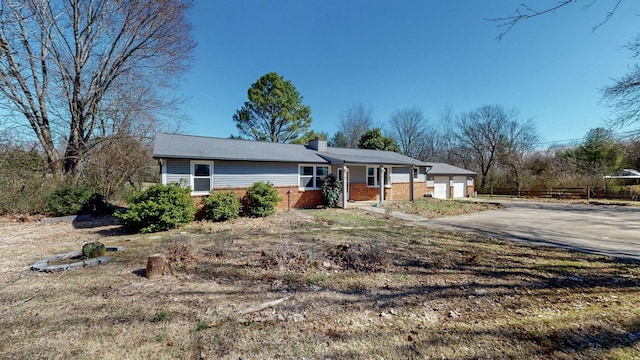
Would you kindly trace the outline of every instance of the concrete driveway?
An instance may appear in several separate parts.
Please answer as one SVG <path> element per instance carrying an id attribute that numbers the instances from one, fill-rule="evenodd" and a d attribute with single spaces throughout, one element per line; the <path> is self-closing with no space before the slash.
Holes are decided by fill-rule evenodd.
<path id="1" fill-rule="evenodd" d="M 499 201 L 506 208 L 499 210 L 495 210 L 459 216 L 436 219 L 418 222 L 422 226 L 458 231 L 477 233 L 494 238 L 519 241 L 535 244 L 561 247 L 586 252 L 640 260 L 640 207 L 607 205 L 593 205 L 546 203 L 522 201 Z"/>

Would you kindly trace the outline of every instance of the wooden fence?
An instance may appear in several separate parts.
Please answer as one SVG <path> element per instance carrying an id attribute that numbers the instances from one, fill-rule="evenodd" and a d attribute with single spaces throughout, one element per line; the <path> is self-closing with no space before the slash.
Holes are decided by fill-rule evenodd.
<path id="1" fill-rule="evenodd" d="M 612 199 L 621 200 L 640 201 L 640 194 L 634 193 L 630 191 L 616 191 L 608 189 L 592 188 L 559 188 L 537 189 L 498 188 L 491 188 L 484 191 L 479 190 L 477 194 L 488 196 L 500 196 L 523 197 L 561 199 Z"/>

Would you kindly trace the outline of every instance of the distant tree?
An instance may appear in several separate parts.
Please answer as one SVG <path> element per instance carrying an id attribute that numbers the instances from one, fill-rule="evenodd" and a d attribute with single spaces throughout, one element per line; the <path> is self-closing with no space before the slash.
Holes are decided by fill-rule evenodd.
<path id="1" fill-rule="evenodd" d="M 347 148 L 348 146 L 348 140 L 344 133 L 340 131 L 338 131 L 329 139 L 328 144 L 329 146 L 341 148 Z"/>
<path id="2" fill-rule="evenodd" d="M 430 141 L 427 122 L 424 118 L 423 112 L 415 106 L 410 108 L 406 108 L 394 111 L 391 115 L 390 121 L 393 137 L 399 145 L 400 152 L 407 156 L 414 158 L 421 157 L 427 148 Z"/>
<path id="3" fill-rule="evenodd" d="M 380 128 L 375 128 L 366 131 L 361 137 L 358 144 L 358 147 L 363 149 L 384 150 L 388 151 L 399 152 L 400 150 L 393 137 L 383 136 Z"/>
<path id="4" fill-rule="evenodd" d="M 346 139 L 346 148 L 357 148 L 360 138 L 365 132 L 373 127 L 372 107 L 365 108 L 363 104 L 359 103 L 348 108 L 345 112 L 341 114 L 340 125 L 339 131 L 343 134 Z"/>
<path id="5" fill-rule="evenodd" d="M 600 127 L 590 130 L 585 136 L 583 143 L 574 149 L 574 153 L 579 169 L 583 174 L 597 177 L 598 179 L 610 172 L 612 172 L 621 168 L 625 159 L 625 150 L 623 144 L 617 140 L 611 130 Z"/>
<path id="6" fill-rule="evenodd" d="M 286 143 L 293 141 L 303 136 L 308 132 L 312 121 L 310 107 L 302 104 L 303 98 L 291 82 L 274 72 L 270 72 L 257 80 L 248 90 L 248 100 L 232 117 L 241 135 L 259 141 L 264 141 Z"/>
<path id="7" fill-rule="evenodd" d="M 626 148 L 626 152 L 627 156 L 625 162 L 625 166 L 633 169 L 640 170 L 640 139 L 631 140 L 625 144 Z"/>
<path id="8" fill-rule="evenodd" d="M 323 140 L 327 140 L 329 136 L 327 132 L 323 131 L 319 132 L 313 131 L 315 130 L 311 130 L 306 133 L 300 137 L 291 141 L 291 143 L 297 144 L 301 144 L 305 145 L 309 143 L 309 141 L 313 140 L 316 138 L 322 139 Z"/>
<path id="9" fill-rule="evenodd" d="M 77 177 L 96 136 L 103 137 L 119 131 L 122 118 L 134 122 L 166 110 L 166 96 L 161 96 L 156 89 L 170 86 L 187 67 L 195 44 L 190 36 L 190 27 L 185 14 L 191 6 L 190 0 L 145 1 L 77 0 L 55 1 L 29 0 L 0 0 L 0 103 L 8 114 L 19 114 L 14 120 L 20 125 L 27 125 L 41 145 L 50 172 L 59 177 L 69 175 Z M 123 110 L 129 114 L 138 113 L 135 117 L 122 116 Z M 62 143 L 63 151 L 57 148 Z"/>
<path id="10" fill-rule="evenodd" d="M 506 168 L 507 173 L 511 174 L 516 187 L 519 191 L 522 188 L 524 172 L 528 164 L 527 160 L 527 156 L 532 154 L 539 142 L 540 138 L 534 123 L 530 120 L 522 122 L 516 121 L 509 121 L 505 126 L 504 132 L 499 142 L 498 153 L 500 164 Z"/>
<path id="11" fill-rule="evenodd" d="M 453 135 L 456 147 L 464 151 L 470 157 L 473 164 L 480 174 L 480 189 L 486 189 L 490 173 L 498 161 L 501 149 L 504 153 L 505 148 L 517 149 L 516 145 L 528 132 L 534 130 L 528 122 L 522 123 L 518 120 L 518 110 L 507 110 L 497 105 L 486 105 L 470 112 L 458 115 Z"/>

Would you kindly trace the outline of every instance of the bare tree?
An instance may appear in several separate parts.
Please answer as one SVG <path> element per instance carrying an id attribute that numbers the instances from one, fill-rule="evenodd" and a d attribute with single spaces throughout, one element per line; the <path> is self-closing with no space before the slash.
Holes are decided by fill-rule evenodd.
<path id="1" fill-rule="evenodd" d="M 614 80 L 614 83 L 603 90 L 603 100 L 617 115 L 610 121 L 610 125 L 617 127 L 621 127 L 640 123 L 640 64 L 635 64 L 629 73 L 621 78 Z M 640 36 L 636 36 L 627 46 L 633 52 L 633 57 L 640 60 Z M 640 128 L 635 131 L 636 134 L 640 134 Z"/>
<path id="2" fill-rule="evenodd" d="M 513 175 L 515 186 L 519 191 L 522 187 L 522 182 L 523 173 L 527 165 L 527 156 L 531 155 L 540 142 L 540 137 L 536 129 L 535 123 L 531 120 L 522 122 L 514 121 L 510 121 L 505 124 L 504 133 L 500 142 L 499 151 L 499 158 L 501 165 L 507 167 Z"/>
<path id="3" fill-rule="evenodd" d="M 466 153 L 472 160 L 474 165 L 480 173 L 480 189 L 486 188 L 490 173 L 498 161 L 500 151 L 506 148 L 514 150 L 518 149 L 522 150 L 526 148 L 530 142 L 536 139 L 535 129 L 529 121 L 522 123 L 518 122 L 518 113 L 516 109 L 507 110 L 497 105 L 485 105 L 473 111 L 460 114 L 457 118 L 456 127 L 453 134 L 457 148 Z"/>
<path id="4" fill-rule="evenodd" d="M 358 148 L 358 143 L 361 137 L 365 132 L 373 127 L 372 107 L 366 108 L 363 104 L 359 103 L 350 107 L 340 115 L 340 131 L 346 139 L 346 148 Z"/>
<path id="5" fill-rule="evenodd" d="M 20 114 L 38 140 L 46 156 L 50 171 L 57 175 L 68 174 L 77 175 L 96 135 L 104 136 L 118 126 L 122 110 L 117 105 L 124 95 L 145 101 L 137 104 L 128 103 L 125 113 L 152 111 L 165 105 L 157 89 L 171 85 L 180 73 L 186 69 L 194 45 L 185 13 L 191 6 L 191 0 L 141 0 L 137 1 L 117 0 L 0 0 L 0 104 L 6 109 Z M 56 144 L 62 144 L 65 148 L 62 155 L 57 151 Z M 134 96 L 136 91 L 141 91 L 144 96 Z M 134 123 L 136 118 L 127 116 Z"/>
<path id="6" fill-rule="evenodd" d="M 544 6 L 540 7 L 530 5 L 526 3 L 522 3 L 514 10 L 512 14 L 506 16 L 486 19 L 486 20 L 498 22 L 498 26 L 504 29 L 499 34 L 497 38 L 499 40 L 503 38 L 512 28 L 522 21 L 555 12 L 571 4 L 583 3 L 585 8 L 590 7 L 598 1 L 596 0 L 586 0 L 582 1 L 578 0 L 561 0 L 550 6 Z M 616 0 L 611 3 L 609 9 L 601 22 L 593 26 L 594 30 L 601 26 L 612 18 L 622 2 L 622 0 Z"/>
<path id="7" fill-rule="evenodd" d="M 400 146 L 401 153 L 410 157 L 417 158 L 422 156 L 428 148 L 428 141 L 429 128 L 421 109 L 415 107 L 401 109 L 392 113 L 390 119 L 392 135 Z"/>

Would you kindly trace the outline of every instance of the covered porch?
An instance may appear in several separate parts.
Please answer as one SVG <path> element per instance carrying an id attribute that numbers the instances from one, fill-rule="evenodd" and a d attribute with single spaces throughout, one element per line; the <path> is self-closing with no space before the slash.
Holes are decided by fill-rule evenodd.
<path id="1" fill-rule="evenodd" d="M 414 201 L 415 197 L 427 193 L 426 173 L 430 167 L 429 165 L 401 165 L 379 164 L 375 165 L 367 164 L 343 164 L 332 169 L 343 185 L 340 204 L 344 208 L 363 205 L 382 205 L 387 200 L 403 200 Z"/>

